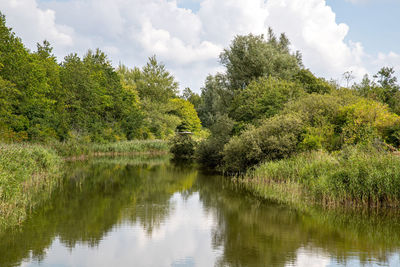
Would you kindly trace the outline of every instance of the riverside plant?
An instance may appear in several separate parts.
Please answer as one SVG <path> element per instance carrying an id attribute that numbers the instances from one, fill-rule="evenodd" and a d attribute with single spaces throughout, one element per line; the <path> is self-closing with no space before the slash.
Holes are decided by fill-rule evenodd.
<path id="1" fill-rule="evenodd" d="M 19 144 L 0 144 L 0 229 L 20 224 L 28 215 L 30 211 L 45 200 L 49 198 L 55 188 L 60 180 L 60 170 L 62 163 L 61 159 L 54 150 L 37 145 Z"/>
<path id="2" fill-rule="evenodd" d="M 75 156 L 90 155 L 113 155 L 135 153 L 167 153 L 169 149 L 169 145 L 167 141 L 161 140 L 133 140 L 129 141 L 122 141 L 111 143 L 104 143 L 102 144 L 86 142 L 78 141 L 69 141 L 62 143 L 55 143 L 50 146 L 55 148 L 59 154 L 65 157 Z"/>
<path id="3" fill-rule="evenodd" d="M 372 149 L 349 148 L 342 151 L 331 154 L 321 151 L 303 153 L 290 158 L 277 161 L 266 162 L 251 170 L 239 181 L 244 186 L 258 196 L 284 203 L 298 205 L 306 205 L 315 204 L 330 207 L 339 207 L 343 206 L 355 208 L 364 207 L 400 207 L 400 157 L 388 152 L 379 152 Z"/>

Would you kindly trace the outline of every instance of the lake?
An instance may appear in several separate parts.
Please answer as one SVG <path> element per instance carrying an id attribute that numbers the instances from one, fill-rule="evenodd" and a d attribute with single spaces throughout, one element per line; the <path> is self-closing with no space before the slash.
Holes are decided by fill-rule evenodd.
<path id="1" fill-rule="evenodd" d="M 149 157 L 132 157 L 96 158 L 88 160 L 68 163 L 65 169 L 66 176 L 51 198 L 34 212 L 26 222 L 17 229 L 0 234 L 0 266 L 187 266 L 400 266 L 400 216 L 394 211 L 326 211 L 315 209 L 299 211 L 286 206 L 259 200 L 223 177 L 205 172 L 195 166 L 171 163 L 167 156 Z"/>

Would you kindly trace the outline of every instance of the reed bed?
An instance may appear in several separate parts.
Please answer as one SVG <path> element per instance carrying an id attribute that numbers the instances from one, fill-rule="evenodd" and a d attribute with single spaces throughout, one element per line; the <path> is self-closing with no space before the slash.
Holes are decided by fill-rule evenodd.
<path id="1" fill-rule="evenodd" d="M 266 162 L 251 170 L 243 177 L 238 179 L 242 185 L 260 197 L 275 200 L 282 203 L 300 205 L 310 205 L 315 204 L 327 207 L 338 207 L 343 206 L 356 208 L 363 207 L 400 207 L 400 157 L 388 152 L 376 151 L 372 149 L 349 148 L 337 153 L 331 154 L 326 152 L 318 151 L 300 154 L 290 158 L 272 162 Z"/>
<path id="2" fill-rule="evenodd" d="M 132 140 L 130 141 L 121 141 L 113 143 L 106 143 L 102 144 L 94 143 L 80 143 L 72 142 L 56 143 L 51 145 L 56 151 L 57 149 L 58 154 L 64 157 L 80 156 L 113 155 L 125 155 L 139 153 L 168 153 L 169 149 L 169 145 L 167 141 L 159 140 Z"/>
<path id="3" fill-rule="evenodd" d="M 59 173 L 62 163 L 61 159 L 54 150 L 37 145 L 19 144 L 0 144 L 0 229 L 20 224 L 27 216 L 29 212 L 46 199 L 50 197 L 59 180 L 60 175 Z"/>

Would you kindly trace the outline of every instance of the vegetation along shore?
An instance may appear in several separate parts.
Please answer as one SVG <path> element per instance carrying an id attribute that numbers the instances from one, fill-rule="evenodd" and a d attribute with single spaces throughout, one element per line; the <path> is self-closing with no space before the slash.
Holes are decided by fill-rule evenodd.
<path id="1" fill-rule="evenodd" d="M 367 74 L 360 83 L 353 82 L 352 73 L 344 70 L 345 88 L 336 81 L 317 77 L 304 66 L 300 51 L 291 51 L 290 41 L 284 33 L 278 36 L 270 28 L 267 35 L 237 35 L 218 57 L 224 71 L 207 77 L 200 95 L 187 88 L 179 95 L 179 85 L 175 78 L 155 56 L 150 56 L 146 66 L 130 68 L 121 64 L 116 69 L 101 49 L 89 50 L 83 57 L 71 52 L 59 63 L 53 53 L 49 42 L 38 43 L 36 51 L 30 51 L 6 24 L 6 17 L 0 14 L 0 222 L 3 227 L 20 224 L 34 208 L 51 195 L 60 178 L 63 159 L 91 155 L 120 155 L 134 153 L 166 153 L 170 150 L 176 159 L 195 160 L 202 166 L 229 175 L 259 197 L 293 205 L 321 205 L 325 207 L 398 207 L 400 203 L 400 159 L 396 153 L 400 145 L 400 87 L 392 67 L 384 67 L 371 78 Z M 175 132 L 188 133 L 175 136 Z"/>

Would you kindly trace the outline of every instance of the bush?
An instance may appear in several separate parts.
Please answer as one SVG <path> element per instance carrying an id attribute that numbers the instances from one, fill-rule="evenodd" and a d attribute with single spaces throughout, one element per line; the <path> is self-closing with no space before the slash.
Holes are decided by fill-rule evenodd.
<path id="1" fill-rule="evenodd" d="M 200 143 L 196 151 L 196 155 L 197 161 L 205 167 L 212 168 L 216 167 L 221 166 L 223 158 L 223 154 L 222 153 L 224 145 L 228 142 L 231 137 L 234 126 L 234 121 L 226 115 L 221 115 L 217 117 L 216 121 L 210 130 L 211 134 L 208 138 Z"/>
<path id="2" fill-rule="evenodd" d="M 246 168 L 253 166 L 265 160 L 274 160 L 284 158 L 293 154 L 296 150 L 300 140 L 303 124 L 302 120 L 298 116 L 291 114 L 293 115 L 286 115 L 276 116 L 265 121 L 257 128 L 252 127 L 245 131 L 239 136 L 232 138 L 224 148 L 223 155 L 226 170 L 236 172 L 246 170 Z"/>
<path id="3" fill-rule="evenodd" d="M 170 145 L 171 145 L 170 152 L 172 153 L 175 160 L 190 160 L 194 158 L 196 143 L 189 134 L 181 134 L 179 133 L 171 140 Z"/>

